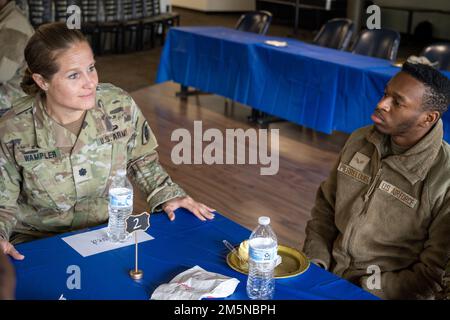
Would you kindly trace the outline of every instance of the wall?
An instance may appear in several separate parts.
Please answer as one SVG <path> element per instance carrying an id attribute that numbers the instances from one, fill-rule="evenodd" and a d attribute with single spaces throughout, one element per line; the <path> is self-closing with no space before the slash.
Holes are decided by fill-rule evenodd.
<path id="1" fill-rule="evenodd" d="M 251 11 L 255 10 L 255 0 L 171 0 L 173 6 L 177 6 L 196 10 L 205 11 Z"/>
<path id="2" fill-rule="evenodd" d="M 417 24 L 423 21 L 428 21 L 432 23 L 433 27 L 433 37 L 441 39 L 446 39 L 450 40 L 450 0 L 426 0 L 428 1 L 420 0 L 374 0 L 375 4 L 382 6 L 402 7 L 402 6 L 428 9 L 432 9 L 449 11 L 449 14 L 432 13 L 426 12 L 425 13 L 417 12 L 413 13 L 412 26 L 412 33 Z M 407 11 L 391 10 L 381 8 L 381 17 L 382 27 L 394 29 L 400 32 L 407 32 L 407 23 L 408 15 Z"/>

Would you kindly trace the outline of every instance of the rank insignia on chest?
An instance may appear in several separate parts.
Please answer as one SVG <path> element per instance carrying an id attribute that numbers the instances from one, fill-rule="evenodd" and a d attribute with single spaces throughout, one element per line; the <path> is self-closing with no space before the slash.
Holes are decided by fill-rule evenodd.
<path id="1" fill-rule="evenodd" d="M 88 180 L 92 178 L 89 167 L 88 167 L 84 165 L 78 165 L 80 166 L 75 166 L 73 167 L 74 179 L 76 183 L 83 182 Z"/>
<path id="2" fill-rule="evenodd" d="M 367 156 L 359 152 L 356 152 L 351 161 L 349 164 L 352 167 L 362 172 L 370 161 L 370 158 Z"/>

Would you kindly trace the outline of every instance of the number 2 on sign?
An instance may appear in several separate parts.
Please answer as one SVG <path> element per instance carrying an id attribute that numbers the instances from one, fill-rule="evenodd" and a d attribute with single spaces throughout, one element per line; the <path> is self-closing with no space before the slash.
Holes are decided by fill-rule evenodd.
<path id="1" fill-rule="evenodd" d="M 142 226 L 139 224 L 139 220 L 140 219 L 136 218 L 133 220 L 135 223 L 134 230 L 135 228 L 135 230 L 140 228 Z"/>

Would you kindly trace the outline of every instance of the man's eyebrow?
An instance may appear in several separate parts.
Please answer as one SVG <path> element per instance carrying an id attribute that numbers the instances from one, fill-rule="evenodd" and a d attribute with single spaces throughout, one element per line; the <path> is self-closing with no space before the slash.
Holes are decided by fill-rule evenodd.
<path id="1" fill-rule="evenodd" d="M 394 97 L 402 102 L 406 102 L 406 100 L 404 96 L 398 93 L 394 92 L 393 91 L 393 95 Z"/>
<path id="2" fill-rule="evenodd" d="M 389 90 L 389 85 L 387 85 L 384 90 L 385 93 L 389 93 L 391 95 L 396 99 L 403 103 L 407 101 L 406 100 L 404 96 L 394 91 Z"/>

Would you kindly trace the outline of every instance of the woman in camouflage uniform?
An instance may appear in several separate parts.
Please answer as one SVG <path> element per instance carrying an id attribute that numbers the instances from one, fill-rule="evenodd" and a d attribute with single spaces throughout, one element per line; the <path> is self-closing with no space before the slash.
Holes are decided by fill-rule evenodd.
<path id="1" fill-rule="evenodd" d="M 42 25 L 26 45 L 25 56 L 28 67 L 21 86 L 28 95 L 19 99 L 0 121 L 0 238 L 0 249 L 18 259 L 24 258 L 14 248 L 12 244 L 36 238 L 105 223 L 108 219 L 108 189 L 112 178 L 120 168 L 126 168 L 129 175 L 145 194 L 151 212 L 163 210 L 174 220 L 174 210 L 180 207 L 188 209 L 201 220 L 212 219 L 214 210 L 190 198 L 170 177 L 158 162 L 157 142 L 146 120 L 132 98 L 124 91 L 110 84 L 99 84 L 92 51 L 87 41 L 78 30 L 70 30 L 62 23 Z"/>

